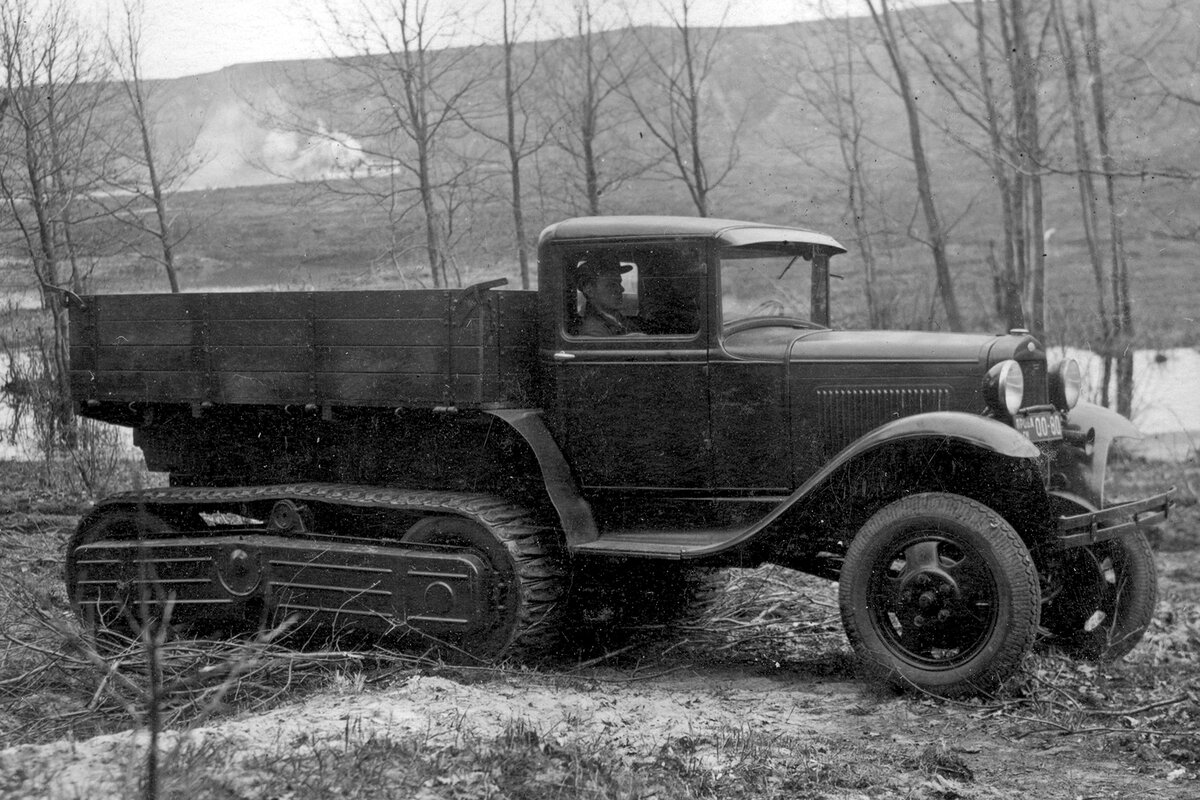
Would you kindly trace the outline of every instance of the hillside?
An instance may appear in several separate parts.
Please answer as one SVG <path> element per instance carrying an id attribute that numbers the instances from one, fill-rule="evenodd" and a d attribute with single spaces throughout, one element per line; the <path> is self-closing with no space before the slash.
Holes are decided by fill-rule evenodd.
<path id="1" fill-rule="evenodd" d="M 375 99 L 352 69 L 323 60 L 239 65 L 204 75 L 154 82 L 162 105 L 160 137 L 190 150 L 203 164 L 172 202 L 181 222 L 194 228 L 180 250 L 185 288 L 263 286 L 339 288 L 354 285 L 417 285 L 422 271 L 418 215 L 412 213 L 393 228 L 383 207 L 359 190 L 405 177 L 403 169 L 380 161 L 386 142 L 364 113 Z M 830 232 L 852 249 L 840 266 L 839 302 L 844 325 L 861 322 L 861 267 L 849 222 L 836 137 L 796 88 L 818 73 L 834 23 L 812 22 L 725 30 L 715 52 L 707 100 L 714 172 L 721 167 L 730 130 L 737 129 L 735 166 L 713 195 L 714 215 L 800 224 Z M 1190 199 L 1193 185 L 1146 176 L 1123 179 L 1119 185 L 1143 344 L 1161 346 L 1200 344 L 1192 294 L 1177 288 L 1193 285 L 1195 238 L 1200 216 Z M 924 325 L 933 281 L 927 253 L 911 234 L 920 232 L 902 108 L 883 79 L 865 72 L 858 92 L 871 141 L 867 176 L 882 211 L 875 223 L 884 294 L 893 298 L 894 326 Z M 987 252 L 1000 233 L 990 170 L 968 147 L 980 137 L 926 78 L 920 95 L 939 203 L 953 231 L 951 252 L 961 303 L 974 327 L 995 328 Z M 1075 180 L 1048 165 L 1045 179 L 1048 266 L 1052 337 L 1081 344 L 1090 329 L 1095 290 L 1083 245 Z M 1147 97 L 1143 81 L 1114 82 L 1112 131 L 1121 165 L 1131 171 L 1185 167 L 1200 160 L 1200 114 Z M 460 279 L 516 272 L 510 219 L 496 153 L 467 137 L 455 142 L 457 157 L 474 159 L 469 203 L 458 211 L 454 269 Z M 578 207 L 563 187 L 568 166 L 553 147 L 526 161 L 526 223 L 529 236 Z M 629 181 L 603 197 L 605 213 L 695 213 L 684 188 L 659 170 Z M 1155 0 L 1136 9 L 1108 10 L 1115 54 L 1151 39 L 1167 0 Z M 479 79 L 467 106 L 482 109 L 496 94 L 496 47 L 454 52 L 457 79 Z M 1070 145 L 1059 74 L 1048 62 L 1043 88 L 1053 163 L 1062 163 Z M 935 27 L 948 52 L 970 57 L 971 30 L 950 6 L 908 17 L 909 27 Z M 156 289 L 157 276 L 137 266 L 106 258 L 93 273 L 93 285 L 100 290 Z M 627 117 L 618 127 L 621 160 L 649 157 L 653 149 L 635 121 Z M 544 67 L 531 85 L 543 119 L 553 115 L 547 105 L 557 44 L 539 45 Z M 1159 35 L 1155 56 L 1181 68 L 1190 44 Z M 866 20 L 856 20 L 856 37 L 875 64 L 887 63 Z M 1137 73 L 1132 61 L 1116 57 L 1121 76 Z M 664 42 L 665 30 L 641 30 L 638 35 Z M 519 54 L 531 59 L 534 45 L 525 44 Z"/>

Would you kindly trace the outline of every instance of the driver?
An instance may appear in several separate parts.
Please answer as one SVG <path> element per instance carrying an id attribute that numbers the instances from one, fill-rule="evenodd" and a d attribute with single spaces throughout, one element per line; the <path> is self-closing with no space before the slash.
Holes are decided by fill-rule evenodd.
<path id="1" fill-rule="evenodd" d="M 632 266 L 623 264 L 612 253 L 602 253 L 577 266 L 576 287 L 586 298 L 578 333 L 585 336 L 615 336 L 641 332 L 637 323 L 623 314 L 621 308 L 624 291 L 621 276 L 632 270 Z"/>

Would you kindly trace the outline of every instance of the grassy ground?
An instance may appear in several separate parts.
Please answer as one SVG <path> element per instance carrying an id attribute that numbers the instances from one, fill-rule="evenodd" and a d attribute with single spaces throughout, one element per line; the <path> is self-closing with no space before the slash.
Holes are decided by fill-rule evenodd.
<path id="1" fill-rule="evenodd" d="M 643 693 L 688 694 L 699 719 L 719 719 L 719 710 L 732 706 L 733 718 L 683 736 L 677 732 L 621 749 L 604 731 L 572 737 L 518 715 L 519 702 L 499 730 L 471 734 L 465 723 L 482 710 L 463 706 L 460 734 L 451 737 L 374 731 L 345 722 L 343 735 L 246 753 L 234 738 L 177 739 L 160 772 L 160 797 L 532 797 L 536 798 L 697 797 L 1010 797 L 1024 792 L 1007 769 L 1039 784 L 1042 796 L 1066 796 L 1065 773 L 1039 771 L 1047 752 L 1085 774 L 1107 775 L 1114 769 L 1144 783 L 1147 797 L 1192 797 L 1200 762 L 1200 566 L 1196 566 L 1200 466 L 1128 461 L 1119 469 L 1113 492 L 1134 495 L 1168 483 L 1180 487 L 1179 505 L 1156 541 L 1162 593 L 1157 619 L 1142 645 L 1121 663 L 1101 666 L 1070 661 L 1051 654 L 1032 654 L 1020 675 L 995 697 L 959 702 L 875 690 L 857 683 L 852 659 L 840 633 L 829 585 L 776 569 L 735 573 L 732 588 L 700 623 L 590 664 L 562 663 L 535 670 L 463 670 L 390 653 L 295 653 L 263 642 L 181 643 L 164 652 L 163 727 L 180 730 L 294 705 L 329 692 L 392 693 L 415 675 L 439 675 L 483 703 L 495 694 L 578 693 L 618 698 L 636 684 Z M 61 581 L 62 550 L 84 504 L 77 491 L 45 483 L 37 465 L 5 463 L 0 478 L 0 747 L 82 739 L 145 724 L 149 693 L 145 659 L 136 645 L 97 656 L 70 619 Z M 805 723 L 763 728 L 740 724 L 736 715 L 773 691 L 797 709 L 846 695 Z M 0 770 L 0 794 L 39 786 L 27 775 Z M 141 770 L 128 766 L 128 788 L 135 787 Z M 239 784 L 221 765 L 239 763 Z M 631 729 L 650 722 L 628 719 Z"/>

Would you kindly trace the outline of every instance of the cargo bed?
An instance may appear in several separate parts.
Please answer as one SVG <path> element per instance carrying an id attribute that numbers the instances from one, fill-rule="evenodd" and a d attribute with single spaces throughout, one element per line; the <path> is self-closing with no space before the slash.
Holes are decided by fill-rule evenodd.
<path id="1" fill-rule="evenodd" d="M 86 296 L 70 310 L 71 386 L 82 413 L 104 417 L 103 408 L 114 404 L 171 403 L 197 406 L 250 405 L 319 407 L 460 408 L 522 407 L 532 402 L 536 361 L 536 293 L 487 291 L 494 283 L 461 290 L 211 293 Z"/>

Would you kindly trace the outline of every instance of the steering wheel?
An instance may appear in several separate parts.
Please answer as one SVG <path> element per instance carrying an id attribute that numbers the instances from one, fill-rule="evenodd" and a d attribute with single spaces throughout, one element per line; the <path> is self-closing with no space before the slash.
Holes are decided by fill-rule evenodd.
<path id="1" fill-rule="evenodd" d="M 723 330 L 724 335 L 728 336 L 748 330 L 769 327 L 780 327 L 822 330 L 823 326 L 802 318 L 781 316 L 770 316 L 766 317 L 749 317 L 733 321 L 724 325 Z"/>

